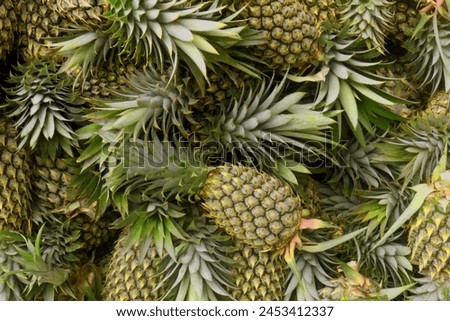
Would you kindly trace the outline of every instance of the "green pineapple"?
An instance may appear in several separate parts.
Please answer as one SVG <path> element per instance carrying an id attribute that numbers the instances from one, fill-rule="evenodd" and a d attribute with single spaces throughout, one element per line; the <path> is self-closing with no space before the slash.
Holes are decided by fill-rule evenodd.
<path id="1" fill-rule="evenodd" d="M 238 240 L 263 251 L 280 249 L 293 239 L 298 232 L 302 209 L 302 201 L 294 192 L 290 186 L 277 179 L 255 169 L 238 165 L 227 164 L 210 169 L 198 194 L 203 201 L 202 206 L 206 211 L 205 215 L 213 219 L 216 224 L 224 229 Z"/>
<path id="2" fill-rule="evenodd" d="M 162 298 L 166 292 L 165 286 L 160 286 L 163 277 L 158 271 L 161 260 L 153 243 L 147 249 L 143 254 L 138 243 L 131 246 L 127 246 L 127 242 L 129 231 L 124 229 L 116 243 L 107 268 L 105 277 L 103 295 L 103 300 L 112 301 L 146 300 L 154 301 Z"/>
<path id="3" fill-rule="evenodd" d="M 49 210 L 61 210 L 69 203 L 68 188 L 70 182 L 72 178 L 72 174 L 70 173 L 69 168 L 63 159 L 59 158 L 55 159 L 41 157 L 37 155 L 33 155 L 33 177 L 32 182 L 33 190 L 32 188 L 33 195 L 38 201 L 40 205 Z"/>
<path id="4" fill-rule="evenodd" d="M 235 286 L 228 291 L 232 293 L 233 298 L 239 301 L 278 301 L 283 300 L 286 275 L 285 262 L 279 257 L 272 257 L 270 253 L 257 251 L 251 247 L 243 244 L 231 257 L 238 264 L 232 271 L 235 281 Z"/>
<path id="5" fill-rule="evenodd" d="M 248 1 L 240 1 L 238 8 L 244 8 L 240 14 L 243 18 L 248 19 L 246 22 L 251 28 L 262 32 L 263 44 L 251 49 L 253 54 L 265 61 L 271 68 L 283 70 L 290 68 L 301 73 L 311 65 L 311 63 L 319 58 L 319 43 L 320 29 L 315 15 L 309 11 L 308 7 L 303 1 L 289 0 L 278 0 L 272 1 L 262 0 Z"/>
<path id="6" fill-rule="evenodd" d="M 422 87 L 433 93 L 440 89 L 444 89 L 447 93 L 450 89 L 450 65 L 447 63 L 450 58 L 450 31 L 449 33 L 450 22 L 448 18 L 449 13 L 449 9 L 444 1 L 439 8 L 428 7 L 428 10 L 422 10 L 421 15 L 421 20 L 425 23 L 419 23 L 415 29 L 411 39 L 404 45 L 408 50 L 406 58 L 410 63 L 411 67 L 410 77 Z"/>
<path id="7" fill-rule="evenodd" d="M 395 40 L 401 44 L 404 44 L 407 40 L 411 38 L 418 23 L 420 19 L 419 4 L 418 0 L 396 0 L 393 5 L 394 7 L 394 12 L 392 28 L 391 33 L 386 36 L 392 35 Z"/>
<path id="8" fill-rule="evenodd" d="M 433 190 L 427 197 L 421 208 L 419 213 L 412 223 L 409 229 L 408 243 L 411 248 L 411 262 L 418 266 L 419 270 L 422 275 L 436 279 L 448 280 L 450 277 L 450 269 L 449 265 L 450 259 L 450 232 L 449 228 L 450 224 L 450 171 L 446 171 L 441 174 L 439 180 L 433 181 Z"/>

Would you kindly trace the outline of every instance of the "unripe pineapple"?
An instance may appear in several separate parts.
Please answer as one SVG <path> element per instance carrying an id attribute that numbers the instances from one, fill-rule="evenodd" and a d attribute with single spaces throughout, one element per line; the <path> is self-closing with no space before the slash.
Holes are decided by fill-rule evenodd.
<path id="1" fill-rule="evenodd" d="M 198 195 L 203 201 L 202 205 L 206 211 L 206 215 L 214 220 L 216 224 L 238 240 L 262 251 L 279 249 L 286 245 L 298 232 L 301 215 L 301 200 L 294 192 L 290 186 L 267 174 L 252 168 L 239 165 L 226 164 L 213 169 L 209 172 L 202 188 Z"/>
<path id="2" fill-rule="evenodd" d="M 116 217 L 113 212 L 108 212 L 99 218 L 95 220 L 95 203 L 94 206 L 88 207 L 81 206 L 74 211 L 70 213 L 70 223 L 73 229 L 80 231 L 80 235 L 81 249 L 88 252 L 97 248 L 105 244 L 112 239 L 117 234 L 116 230 L 111 229 L 109 225 L 113 222 Z"/>
<path id="3" fill-rule="evenodd" d="M 286 277 L 285 262 L 281 257 L 273 257 L 269 252 L 260 252 L 247 245 L 242 245 L 239 250 L 234 253 L 232 257 L 235 262 L 240 264 L 233 271 L 233 275 L 235 279 L 235 288 L 230 289 L 233 298 L 239 301 L 278 301 L 283 300 L 285 281 Z"/>
<path id="4" fill-rule="evenodd" d="M 30 192 L 31 188 L 30 176 L 31 178 L 30 159 L 26 149 L 18 150 L 17 134 L 17 130 L 13 127 L 12 122 L 9 118 L 1 117 L 0 120 L 0 230 L 14 230 L 22 232 L 28 232 L 31 226 L 31 206 L 30 204 L 31 196 Z"/>
<path id="5" fill-rule="evenodd" d="M 164 287 L 156 288 L 162 282 L 162 276 L 158 275 L 158 266 L 161 262 L 161 258 L 158 255 L 155 246 L 151 245 L 146 253 L 140 258 L 140 245 L 142 244 L 137 243 L 131 246 L 131 248 L 127 248 L 126 243 L 129 235 L 128 230 L 124 230 L 118 240 L 114 248 L 110 262 L 107 268 L 103 294 L 103 299 L 109 301 L 127 301 L 131 300 L 154 301 L 162 298 L 165 293 Z"/>
<path id="6" fill-rule="evenodd" d="M 329 22 L 334 24 L 337 26 L 338 23 L 339 9 L 338 3 L 334 0 L 306 0 L 302 1 L 308 6 L 310 12 L 314 14 L 318 20 L 319 25 L 325 22 Z"/>
<path id="7" fill-rule="evenodd" d="M 434 190 L 427 197 L 417 217 L 412 224 L 409 230 L 408 242 L 412 251 L 411 258 L 412 263 L 418 265 L 421 274 L 436 279 L 443 279 L 448 280 L 450 277 L 450 171 L 448 170 L 440 175 L 440 179 L 433 183 Z"/>
<path id="8" fill-rule="evenodd" d="M 15 30 L 17 26 L 17 20 L 16 13 L 14 9 L 14 0 L 2 0 L 0 3 L 0 60 L 3 60 L 7 55 L 13 48 L 15 37 Z"/>
<path id="9" fill-rule="evenodd" d="M 101 15 L 106 12 L 109 7 L 109 2 L 105 0 L 45 0 L 47 6 L 51 8 L 56 12 L 61 15 L 62 21 L 62 27 L 68 27 L 71 23 L 94 28 L 97 28 L 105 23 L 105 19 Z"/>
<path id="10" fill-rule="evenodd" d="M 412 35 L 420 19 L 420 14 L 417 0 L 398 0 L 394 2 L 393 6 L 394 16 L 394 22 L 392 26 L 392 32 L 388 36 L 392 34 L 397 41 L 401 44 L 405 43 Z"/>
<path id="11" fill-rule="evenodd" d="M 252 28 L 263 32 L 264 44 L 257 46 L 254 50 L 252 47 L 252 53 L 262 58 L 271 68 L 285 70 L 290 67 L 301 71 L 305 70 L 318 55 L 318 40 L 320 33 L 316 17 L 302 1 L 294 0 L 278 0 L 274 1 L 264 0 L 257 0 L 251 1 L 247 0 L 239 2 L 241 6 L 248 5 L 242 12 L 242 16 L 248 19 L 247 23 Z"/>
<path id="12" fill-rule="evenodd" d="M 32 183 L 33 187 L 32 191 L 34 196 L 42 206 L 49 210 L 62 209 L 68 202 L 68 185 L 73 175 L 69 172 L 69 168 L 62 158 L 58 158 L 54 160 L 50 158 L 46 158 L 35 155 L 33 158 L 33 178 Z"/>

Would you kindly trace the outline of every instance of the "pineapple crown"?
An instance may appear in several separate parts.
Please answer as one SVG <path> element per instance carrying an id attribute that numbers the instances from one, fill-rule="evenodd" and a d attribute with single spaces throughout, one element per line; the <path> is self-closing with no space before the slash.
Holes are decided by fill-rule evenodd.
<path id="1" fill-rule="evenodd" d="M 97 111 L 91 113 L 86 116 L 90 121 L 101 125 L 102 131 L 108 131 L 115 136 L 116 141 L 122 140 L 127 133 L 132 133 L 133 139 L 149 139 L 152 131 L 160 130 L 165 138 L 169 136 L 173 127 L 184 136 L 189 135 L 185 125 L 186 121 L 193 123 L 191 107 L 195 102 L 188 95 L 184 89 L 185 84 L 181 81 L 171 79 L 171 70 L 161 73 L 150 67 L 141 72 L 137 72 L 127 78 L 127 87 L 113 93 L 113 100 L 97 99 L 89 99 Z"/>
<path id="2" fill-rule="evenodd" d="M 177 202 L 194 202 L 197 194 L 206 179 L 208 172 L 208 167 L 197 155 L 199 151 L 181 141 L 173 143 L 169 141 L 162 141 L 154 134 L 152 141 L 134 141 L 126 140 L 116 148 L 113 154 L 117 161 L 105 176 L 104 188 L 109 190 L 115 203 L 127 200 L 132 195 L 138 195 L 144 199 L 158 196 L 165 200 L 171 200 Z"/>
<path id="3" fill-rule="evenodd" d="M 267 83 L 265 79 L 261 80 L 255 88 L 246 87 L 239 97 L 235 97 L 228 106 L 222 106 L 220 114 L 208 117 L 202 133 L 205 137 L 204 146 L 215 145 L 221 153 L 229 154 L 233 162 L 244 159 L 253 164 L 257 164 L 269 172 L 279 172 L 284 179 L 295 183 L 294 172 L 310 172 L 302 163 L 305 159 L 299 160 L 292 158 L 291 162 L 285 163 L 289 154 L 304 155 L 320 155 L 319 151 L 313 143 L 326 144 L 328 140 L 327 131 L 334 122 L 332 118 L 333 114 L 317 112 L 312 107 L 300 102 L 305 95 L 304 91 L 283 95 L 283 91 L 286 86 L 286 77 L 277 82 L 274 77 Z"/>
<path id="4" fill-rule="evenodd" d="M 420 20 L 411 38 L 404 45 L 408 50 L 407 59 L 411 68 L 410 73 L 413 79 L 417 81 L 420 87 L 430 87 L 432 94 L 443 87 L 447 93 L 450 89 L 450 17 L 446 5 L 442 5 L 436 10 L 429 14 L 426 12 L 429 10 L 422 11 Z"/>
<path id="5" fill-rule="evenodd" d="M 184 240 L 178 240 L 175 244 L 176 260 L 172 260 L 167 257 L 163 260 L 162 264 L 165 276 L 161 284 L 168 284 L 167 299 L 178 300 L 216 300 L 219 298 L 230 298 L 227 288 L 232 287 L 231 267 L 236 264 L 230 257 L 230 253 L 236 250 L 230 237 L 215 226 L 207 223 L 205 217 L 199 215 L 195 208 L 190 221 L 186 221 L 186 225 L 183 227 L 189 237 Z"/>
<path id="6" fill-rule="evenodd" d="M 374 48 L 367 48 L 361 37 L 349 35 L 349 26 L 348 24 L 338 31 L 331 29 L 324 33 L 322 39 L 325 55 L 324 59 L 319 65 L 320 70 L 317 75 L 322 79 L 317 84 L 315 104 L 325 110 L 334 109 L 339 112 L 343 112 L 345 118 L 339 118 L 336 131 L 338 141 L 346 130 L 344 120 L 361 145 L 365 146 L 364 130 L 373 135 L 376 127 L 386 131 L 393 121 L 399 121 L 403 118 L 389 110 L 386 106 L 397 104 L 412 103 L 394 96 L 376 87 L 391 79 L 378 75 L 373 71 L 384 66 L 380 58 L 380 53 Z M 302 80 L 302 77 L 288 77 L 295 81 Z"/>
<path id="7" fill-rule="evenodd" d="M 63 72 L 59 71 L 59 65 L 53 61 L 45 61 L 35 60 L 23 65 L 19 64 L 16 68 L 16 74 L 11 73 L 8 81 L 11 86 L 4 89 L 7 93 L 7 103 L 0 107 L 6 109 L 6 115 L 16 120 L 14 125 L 21 128 L 19 135 L 21 139 L 19 149 L 27 145 L 33 149 L 40 148 L 43 155 L 48 155 L 55 158 L 60 149 L 73 156 L 73 150 L 78 144 L 73 125 L 82 109 L 83 101 L 77 97 L 77 93 L 72 91 L 70 78 Z"/>
<path id="8" fill-rule="evenodd" d="M 223 8 L 218 6 L 219 1 L 202 2 L 167 0 L 136 1 L 126 0 L 109 0 L 109 10 L 102 15 L 107 21 L 102 28 L 94 30 L 78 27 L 67 31 L 68 35 L 57 39 L 55 43 L 51 44 L 61 54 L 70 57 L 64 67 L 72 68 L 78 65 L 83 65 L 83 76 L 105 62 L 124 57 L 130 58 L 137 64 L 146 65 L 156 61 L 161 68 L 168 59 L 177 70 L 180 60 L 185 63 L 199 82 L 206 77 L 207 61 L 216 60 L 223 61 L 230 65 L 242 65 L 226 54 L 227 48 L 240 43 L 244 43 L 249 39 L 250 43 L 257 38 L 254 34 L 246 32 L 246 27 L 234 27 L 232 21 L 236 15 L 220 19 L 220 13 Z"/>
<path id="9" fill-rule="evenodd" d="M 359 35 L 364 39 L 368 48 L 377 48 L 381 53 L 385 53 L 385 41 L 386 33 L 392 30 L 393 12 L 392 13 L 393 0 L 364 1 L 358 0 L 347 0 L 340 13 L 342 22 L 344 23 L 350 21 L 350 31 L 352 34 Z"/>

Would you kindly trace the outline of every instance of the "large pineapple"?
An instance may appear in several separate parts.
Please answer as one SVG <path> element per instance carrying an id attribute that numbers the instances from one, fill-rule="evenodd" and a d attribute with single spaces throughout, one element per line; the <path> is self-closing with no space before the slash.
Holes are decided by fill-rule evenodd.
<path id="1" fill-rule="evenodd" d="M 418 9 L 418 0 L 396 0 L 393 5 L 394 7 L 393 13 L 394 12 L 392 28 L 391 33 L 386 36 L 392 34 L 397 42 L 404 44 L 407 40 L 411 38 L 418 23 L 420 19 L 420 13 Z"/>
<path id="2" fill-rule="evenodd" d="M 411 262 L 419 267 L 420 273 L 431 278 L 447 280 L 450 278 L 450 180 L 450 171 L 446 171 L 441 174 L 439 179 L 432 184 L 433 190 L 427 197 L 421 208 L 419 213 L 410 226 L 409 236 L 408 241 L 412 251 L 411 256 Z"/>
<path id="3" fill-rule="evenodd" d="M 241 1 L 239 5 L 245 9 L 241 12 L 242 17 L 248 19 L 247 23 L 251 28 L 261 31 L 264 43 L 251 50 L 256 56 L 260 57 L 274 69 L 278 69 L 285 70 L 291 67 L 295 70 L 302 72 L 311 65 L 311 63 L 319 58 L 319 42 L 320 30 L 316 16 L 312 13 L 307 5 L 303 1 L 293 0 L 278 0 L 274 1 L 262 0 L 248 0 L 246 1 Z"/>

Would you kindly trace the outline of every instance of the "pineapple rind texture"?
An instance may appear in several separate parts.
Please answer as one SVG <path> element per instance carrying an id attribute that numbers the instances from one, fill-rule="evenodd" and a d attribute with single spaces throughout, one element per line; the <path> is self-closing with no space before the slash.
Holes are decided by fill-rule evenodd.
<path id="1" fill-rule="evenodd" d="M 29 154 L 25 149 L 19 150 L 16 138 L 18 134 L 14 127 L 11 119 L 2 116 L 0 119 L 0 230 L 9 230 L 21 232 L 29 232 L 31 225 L 31 163 Z"/>
<path id="2" fill-rule="evenodd" d="M 226 164 L 210 171 L 203 187 L 199 194 L 203 201 L 202 205 L 206 212 L 206 216 L 212 218 L 216 224 L 240 241 L 262 251 L 276 250 L 281 248 L 285 245 L 298 233 L 301 214 L 301 199 L 295 195 L 291 187 L 277 179 L 257 170 L 239 165 Z"/>
<path id="3" fill-rule="evenodd" d="M 282 258 L 278 257 L 272 257 L 270 253 L 257 251 L 248 245 L 242 245 L 239 250 L 234 253 L 232 257 L 235 262 L 242 266 L 236 266 L 233 272 L 236 288 L 231 289 L 233 298 L 240 301 L 278 301 L 283 300 L 285 279 L 286 279 L 286 271 Z"/>
<path id="4" fill-rule="evenodd" d="M 434 191 L 428 196 L 417 217 L 410 227 L 409 242 L 412 251 L 411 258 L 412 263 L 418 265 L 420 273 L 433 279 L 441 279 L 448 280 L 450 277 L 450 170 L 442 174 L 442 179 L 434 183 Z"/>
<path id="5" fill-rule="evenodd" d="M 264 43 L 256 48 L 255 54 L 259 56 L 273 68 L 285 70 L 291 67 L 299 70 L 303 70 L 308 67 L 315 58 L 316 60 L 319 49 L 319 43 L 320 31 L 318 27 L 317 18 L 309 11 L 307 6 L 302 1 L 292 0 L 281 0 L 273 1 L 258 0 L 254 1 L 243 1 L 241 5 L 243 6 L 247 5 L 242 12 L 242 16 L 248 19 L 248 25 L 252 28 L 262 32 Z"/>
<path id="6" fill-rule="evenodd" d="M 165 293 L 163 287 L 159 287 L 163 277 L 158 273 L 158 267 L 162 260 L 158 255 L 155 246 L 151 245 L 146 253 L 140 258 L 140 243 L 133 244 L 130 248 L 127 245 L 128 234 L 126 229 L 120 236 L 116 243 L 106 272 L 103 295 L 103 299 L 109 301 L 132 301 L 136 300 L 143 301 L 154 301 L 162 298 Z"/>

